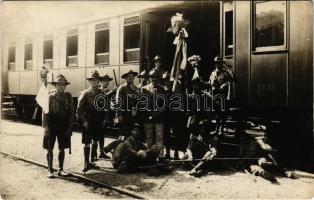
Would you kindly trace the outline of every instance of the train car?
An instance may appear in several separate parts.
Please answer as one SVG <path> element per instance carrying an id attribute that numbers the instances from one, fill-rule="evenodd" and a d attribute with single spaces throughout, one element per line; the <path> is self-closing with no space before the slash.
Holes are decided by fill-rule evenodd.
<path id="1" fill-rule="evenodd" d="M 164 69 L 171 70 L 175 47 L 172 43 L 174 39 L 173 35 L 166 30 L 170 27 L 170 17 L 176 13 L 183 13 L 184 18 L 190 21 L 187 30 L 189 36 L 187 40 L 188 48 L 188 56 L 198 53 L 202 58 L 200 69 L 200 75 L 204 80 L 208 79 L 213 68 L 213 58 L 217 55 L 222 56 L 235 73 L 237 79 L 232 88 L 233 92 L 234 106 L 241 108 L 246 115 L 252 119 L 259 119 L 259 123 L 265 125 L 274 142 L 279 148 L 288 149 L 289 158 L 302 160 L 313 157 L 313 50 L 312 23 L 312 2 L 308 1 L 179 1 L 159 2 L 157 6 L 141 7 L 139 4 L 138 11 L 108 17 L 104 15 L 101 19 L 55 30 L 44 34 L 39 34 L 17 38 L 11 37 L 6 37 L 3 47 L 3 86 L 2 95 L 14 97 L 19 112 L 25 111 L 31 116 L 35 103 L 34 98 L 41 84 L 38 71 L 42 64 L 48 63 L 53 74 L 63 73 L 71 83 L 68 88 L 75 98 L 79 92 L 87 87 L 85 78 L 89 71 L 95 69 L 113 76 L 113 70 L 117 74 L 118 85 L 124 82 L 119 76 L 130 69 L 138 71 L 152 67 L 152 59 L 157 54 L 161 55 Z M 115 86 L 113 81 L 109 87 Z"/>

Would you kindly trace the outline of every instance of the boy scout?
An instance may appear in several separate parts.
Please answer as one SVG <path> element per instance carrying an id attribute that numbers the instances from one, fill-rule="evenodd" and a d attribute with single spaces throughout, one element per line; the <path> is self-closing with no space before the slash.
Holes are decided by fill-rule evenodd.
<path id="1" fill-rule="evenodd" d="M 216 113 L 215 112 L 216 120 L 216 131 L 219 135 L 224 133 L 223 132 L 223 127 L 225 123 L 227 115 L 226 114 L 221 108 L 222 107 L 224 107 L 220 104 L 224 103 L 225 105 L 225 109 L 228 109 L 227 104 L 226 106 L 227 101 L 225 100 L 229 100 L 230 94 L 230 85 L 233 80 L 233 75 L 228 71 L 224 68 L 224 61 L 221 57 L 217 56 L 216 56 L 214 60 L 215 66 L 215 70 L 211 73 L 209 81 L 212 88 L 212 95 L 215 101 L 214 100 L 215 104 L 214 106 Z M 218 96 L 222 97 L 224 102 L 219 103 Z"/>
<path id="2" fill-rule="evenodd" d="M 97 70 L 93 70 L 86 79 L 89 81 L 90 87 L 80 93 L 78 100 L 77 113 L 77 118 L 81 121 L 83 126 L 82 141 L 84 145 L 84 166 L 83 171 L 84 173 L 95 166 L 94 162 L 97 157 L 97 142 L 102 138 L 103 124 L 104 119 L 103 116 L 103 111 L 96 108 L 95 103 L 96 98 L 100 95 L 102 95 L 102 91 L 98 88 L 99 80 L 99 73 Z M 92 142 L 91 158 L 91 162 L 89 162 L 90 148 Z"/>
<path id="3" fill-rule="evenodd" d="M 110 102 L 110 97 L 113 95 L 109 95 L 114 91 L 109 90 L 108 88 L 110 81 L 114 80 L 106 73 L 99 77 L 100 83 L 100 88 L 103 93 L 105 102 L 107 104 L 111 103 Z M 104 116 L 104 123 L 106 123 L 106 124 L 102 124 L 104 125 L 103 133 L 102 131 L 101 137 L 99 141 L 99 154 L 100 152 L 99 158 L 103 158 L 106 159 L 110 158 L 109 156 L 105 154 L 104 149 L 104 138 L 106 130 L 106 125 L 108 120 L 109 118 L 110 112 L 109 110 L 105 110 L 104 113 L 103 118 Z M 109 106 L 108 107 L 109 109 Z"/>
<path id="4" fill-rule="evenodd" d="M 74 115 L 74 110 L 73 106 L 72 97 L 70 93 L 64 92 L 67 85 L 70 84 L 62 74 L 57 76 L 56 80 L 50 83 L 56 87 L 56 93 L 49 95 L 49 113 L 44 114 L 43 118 L 44 122 L 45 134 L 43 144 L 44 149 L 47 149 L 48 175 L 49 179 L 50 178 L 54 177 L 53 170 L 53 150 L 56 139 L 58 140 L 59 153 L 58 157 L 59 163 L 59 168 L 58 175 L 63 176 L 67 175 L 63 170 L 64 159 L 65 155 L 64 149 L 69 148 L 70 146 L 70 138 L 72 134 L 73 119 Z"/>
<path id="5" fill-rule="evenodd" d="M 115 106 L 119 108 L 116 114 L 115 120 L 118 125 L 119 123 L 120 129 L 120 139 L 125 137 L 129 135 L 129 132 L 133 125 L 136 121 L 137 115 L 136 104 L 137 100 L 137 96 L 138 96 L 140 91 L 139 90 L 134 84 L 134 79 L 138 74 L 138 73 L 131 70 L 129 70 L 129 71 L 121 76 L 121 78 L 125 79 L 126 83 L 122 84 L 117 90 L 115 101 Z M 121 101 L 118 100 L 120 99 Z"/>
<path id="6" fill-rule="evenodd" d="M 154 110 L 153 105 L 157 103 L 153 97 L 157 95 L 164 95 L 165 97 L 165 91 L 163 87 L 159 84 L 158 85 L 158 80 L 161 79 L 161 78 L 157 72 L 153 69 L 149 74 L 150 81 L 151 83 L 143 87 L 143 93 L 147 94 L 150 98 L 149 111 L 143 113 L 143 117 L 144 127 L 146 135 L 148 148 L 150 148 L 155 144 L 156 144 L 160 152 L 159 157 L 160 160 L 165 160 L 164 153 L 164 110 Z"/>

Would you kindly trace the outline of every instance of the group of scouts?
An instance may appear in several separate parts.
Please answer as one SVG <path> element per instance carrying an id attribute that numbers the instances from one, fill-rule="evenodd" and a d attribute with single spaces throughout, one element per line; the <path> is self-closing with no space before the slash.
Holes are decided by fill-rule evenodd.
<path id="1" fill-rule="evenodd" d="M 112 166 L 120 173 L 124 173 L 137 171 L 145 166 L 153 166 L 159 163 L 165 163 L 171 159 L 180 160 L 179 151 L 185 152 L 182 158 L 188 161 L 194 161 L 191 170 L 190 175 L 197 177 L 203 175 L 209 164 L 219 155 L 220 141 L 227 113 L 218 109 L 214 112 L 207 112 L 192 102 L 191 110 L 187 112 L 179 110 L 173 111 L 168 109 L 154 111 L 152 103 L 147 111 L 137 110 L 137 98 L 127 98 L 144 94 L 149 98 L 161 93 L 167 97 L 177 92 L 191 97 L 196 94 L 221 95 L 227 100 L 230 96 L 230 90 L 231 84 L 234 80 L 234 75 L 226 66 L 224 60 L 218 56 L 214 59 L 215 69 L 211 74 L 209 81 L 205 82 L 198 76 L 197 69 L 198 63 L 194 61 L 195 70 L 190 79 L 184 73 L 178 78 L 179 87 L 175 92 L 172 88 L 173 80 L 171 80 L 170 73 L 162 68 L 161 57 L 157 55 L 154 60 L 155 64 L 154 68 L 149 71 L 144 71 L 139 74 L 131 70 L 121 76 L 126 82 L 112 90 L 108 90 L 109 82 L 114 80 L 106 74 L 100 75 L 96 69 L 87 77 L 89 88 L 81 92 L 78 98 L 76 117 L 83 127 L 82 140 L 84 147 L 84 162 L 83 173 L 98 166 L 94 163 L 100 158 L 111 159 L 107 153 L 111 153 Z M 45 129 L 44 148 L 47 149 L 48 177 L 54 177 L 52 165 L 54 143 L 57 138 L 60 152 L 58 156 L 59 164 L 58 176 L 64 176 L 68 175 L 63 171 L 64 155 L 64 149 L 70 148 L 71 144 L 70 139 L 72 132 L 73 122 L 75 113 L 71 95 L 64 90 L 69 83 L 61 73 L 51 84 L 55 86 L 56 91 L 49 95 L 49 112 L 43 115 L 43 125 Z M 269 175 L 264 168 L 275 164 L 262 156 L 263 160 L 247 160 L 242 164 L 249 170 L 273 181 L 275 178 Z M 119 126 L 119 139 L 105 146 L 104 140 L 107 129 L 109 123 Z M 95 105 L 95 99 L 100 95 L 105 96 L 105 99 L 112 99 L 110 110 L 99 110 Z M 167 165 L 158 165 L 148 170 L 148 175 L 156 175 L 171 170 Z M 139 77 L 139 85 L 134 85 L 135 77 Z M 174 149 L 174 157 L 170 157 L 170 149 Z M 246 155 L 246 159 L 254 154 Z M 96 154 L 99 146 L 99 155 Z M 215 118 L 216 124 L 212 123 Z"/>

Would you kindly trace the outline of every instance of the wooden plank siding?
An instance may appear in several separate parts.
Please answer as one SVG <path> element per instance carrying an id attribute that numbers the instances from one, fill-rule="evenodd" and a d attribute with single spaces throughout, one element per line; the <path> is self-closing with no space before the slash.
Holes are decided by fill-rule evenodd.
<path id="1" fill-rule="evenodd" d="M 313 27 L 312 2 L 298 1 L 290 1 L 290 41 L 289 70 L 289 92 L 288 96 L 289 102 L 289 106 L 295 107 L 310 108 L 313 106 Z"/>

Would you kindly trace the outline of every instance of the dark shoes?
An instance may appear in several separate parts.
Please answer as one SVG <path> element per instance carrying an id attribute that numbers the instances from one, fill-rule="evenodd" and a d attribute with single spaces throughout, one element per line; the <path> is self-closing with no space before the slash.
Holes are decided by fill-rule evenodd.
<path id="1" fill-rule="evenodd" d="M 92 163 L 85 164 L 84 169 L 82 170 L 84 174 L 91 169 L 99 169 L 99 168 L 95 163 L 91 162 Z"/>

